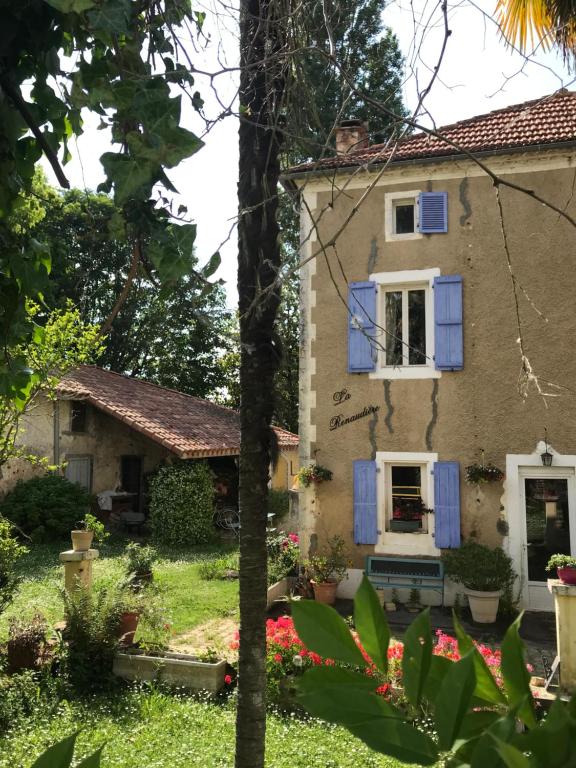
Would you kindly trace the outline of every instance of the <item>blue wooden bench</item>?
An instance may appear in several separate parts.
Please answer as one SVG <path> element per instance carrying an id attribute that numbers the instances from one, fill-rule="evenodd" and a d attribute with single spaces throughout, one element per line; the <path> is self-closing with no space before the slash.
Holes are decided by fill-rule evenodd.
<path id="1" fill-rule="evenodd" d="M 437 559 L 423 559 L 403 558 L 369 555 L 366 559 L 366 566 L 365 573 L 372 584 L 376 589 L 395 588 L 426 589 L 437 591 L 441 596 L 443 606 L 444 603 L 444 571 L 442 561 Z"/>

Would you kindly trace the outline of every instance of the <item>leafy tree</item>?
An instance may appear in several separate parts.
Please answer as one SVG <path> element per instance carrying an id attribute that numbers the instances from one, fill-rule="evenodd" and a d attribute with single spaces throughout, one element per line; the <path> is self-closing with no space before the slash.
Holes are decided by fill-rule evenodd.
<path id="1" fill-rule="evenodd" d="M 51 261 L 47 248 L 28 232 L 16 232 L 9 222 L 22 193 L 31 190 L 35 166 L 43 154 L 49 161 L 62 187 L 69 186 L 61 164 L 70 159 L 69 140 L 82 132 L 82 109 L 101 116 L 101 127 L 110 129 L 117 150 L 104 153 L 101 159 L 107 179 L 101 189 L 114 192 L 114 200 L 120 211 L 109 223 L 131 243 L 133 272 L 146 259 L 159 279 L 173 282 L 188 271 L 196 229 L 193 224 L 176 225 L 162 190 L 174 190 L 166 172 L 197 151 L 203 143 L 191 132 L 180 126 L 181 96 L 173 94 L 173 88 L 183 88 L 197 109 L 201 106 L 200 94 L 192 91 L 193 75 L 178 63 L 177 27 L 184 23 L 201 25 L 204 15 L 192 12 L 188 0 L 45 0 L 0 1 L 2 25 L 0 52 L 0 141 L 2 148 L 0 163 L 0 307 L 0 396 L 21 398 L 26 395 L 31 369 L 25 359 L 13 360 L 8 352 L 31 338 L 35 324 L 26 311 L 26 300 L 46 294 Z"/>
<path id="2" fill-rule="evenodd" d="M 191 255 L 189 272 L 168 285 L 159 286 L 146 262 L 139 265 L 123 304 L 110 326 L 104 350 L 97 363 L 118 372 L 146 378 L 159 384 L 202 397 L 211 394 L 220 383 L 219 353 L 227 344 L 225 333 L 228 316 L 223 287 L 209 282 L 197 269 L 197 261 Z M 72 190 L 60 196 L 38 178 L 34 191 L 43 206 L 43 218 L 30 228 L 35 237 L 49 246 L 52 258 L 52 269 L 48 302 L 63 305 L 68 297 L 77 305 L 85 322 L 101 325 L 109 317 L 127 281 L 131 262 L 131 245 L 124 237 L 115 237 L 107 225 L 120 212 L 107 195 Z"/>
<path id="3" fill-rule="evenodd" d="M 36 323 L 33 337 L 27 344 L 12 348 L 9 352 L 10 360 L 27 362 L 33 370 L 26 380 L 26 386 L 20 389 L 16 398 L 0 397 L 0 472 L 3 465 L 11 458 L 25 458 L 33 462 L 47 465 L 47 459 L 30 454 L 24 446 L 17 444 L 23 415 L 31 410 L 41 393 L 52 398 L 59 380 L 70 370 L 81 364 L 92 362 L 103 350 L 103 343 L 98 327 L 82 322 L 79 311 L 70 303 L 63 309 L 52 310 L 43 326 Z M 35 321 L 40 311 L 40 306 L 29 301 L 25 312 L 31 323 Z"/>
<path id="4" fill-rule="evenodd" d="M 0 517 L 0 614 L 4 611 L 12 601 L 14 597 L 21 579 L 17 575 L 14 567 L 16 563 L 27 550 L 15 538 L 13 527 L 10 522 Z"/>

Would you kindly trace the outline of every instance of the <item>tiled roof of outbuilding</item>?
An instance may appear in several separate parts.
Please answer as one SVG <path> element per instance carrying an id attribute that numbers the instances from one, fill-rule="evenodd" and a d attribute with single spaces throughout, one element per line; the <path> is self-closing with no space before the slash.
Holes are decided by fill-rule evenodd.
<path id="1" fill-rule="evenodd" d="M 240 421 L 238 412 L 211 402 L 152 384 L 143 380 L 125 376 L 93 366 L 81 366 L 64 377 L 57 388 L 57 395 L 62 398 L 86 400 L 94 406 L 120 420 L 168 449 L 183 459 L 215 456 L 238 455 L 240 446 Z M 281 449 L 297 448 L 298 443 L 297 435 L 275 427 Z"/>
<path id="2" fill-rule="evenodd" d="M 563 89 L 553 94 L 534 100 L 511 106 L 436 129 L 449 141 L 424 133 L 417 133 L 389 146 L 380 144 L 341 155 L 293 167 L 287 172 L 286 176 L 314 170 L 318 171 L 383 163 L 389 160 L 393 162 L 422 159 L 440 159 L 462 155 L 462 151 L 473 153 L 485 153 L 560 144 L 576 142 L 576 92 L 571 92 Z"/>

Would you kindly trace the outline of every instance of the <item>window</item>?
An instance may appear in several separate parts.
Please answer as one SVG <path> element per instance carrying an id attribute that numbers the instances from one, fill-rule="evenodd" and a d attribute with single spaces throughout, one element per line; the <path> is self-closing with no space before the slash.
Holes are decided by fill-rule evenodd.
<path id="1" fill-rule="evenodd" d="M 77 433 L 86 432 L 86 425 L 87 407 L 85 401 L 71 401 L 70 408 L 70 431 Z"/>
<path id="2" fill-rule="evenodd" d="M 374 274 L 369 277 L 377 283 L 377 320 L 378 360 L 377 365 L 370 377 L 395 379 L 404 378 L 435 378 L 441 376 L 434 363 L 434 299 L 432 287 L 435 279 L 441 273 L 437 268 L 427 270 L 412 270 Z"/>
<path id="3" fill-rule="evenodd" d="M 419 190 L 406 192 L 388 193 L 385 198 L 385 222 L 386 240 L 408 240 L 421 238 L 418 225 L 419 215 Z"/>

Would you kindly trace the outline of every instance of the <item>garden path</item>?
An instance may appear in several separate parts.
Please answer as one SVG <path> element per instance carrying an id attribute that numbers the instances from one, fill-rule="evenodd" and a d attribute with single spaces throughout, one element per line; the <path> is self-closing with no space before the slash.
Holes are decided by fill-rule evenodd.
<path id="1" fill-rule="evenodd" d="M 237 651 L 231 649 L 230 645 L 234 639 L 238 626 L 237 620 L 232 618 L 218 618 L 212 619 L 189 631 L 178 634 L 171 641 L 171 648 L 180 652 L 198 655 L 210 650 L 216 651 L 219 656 L 225 658 L 229 663 L 237 658 Z"/>

